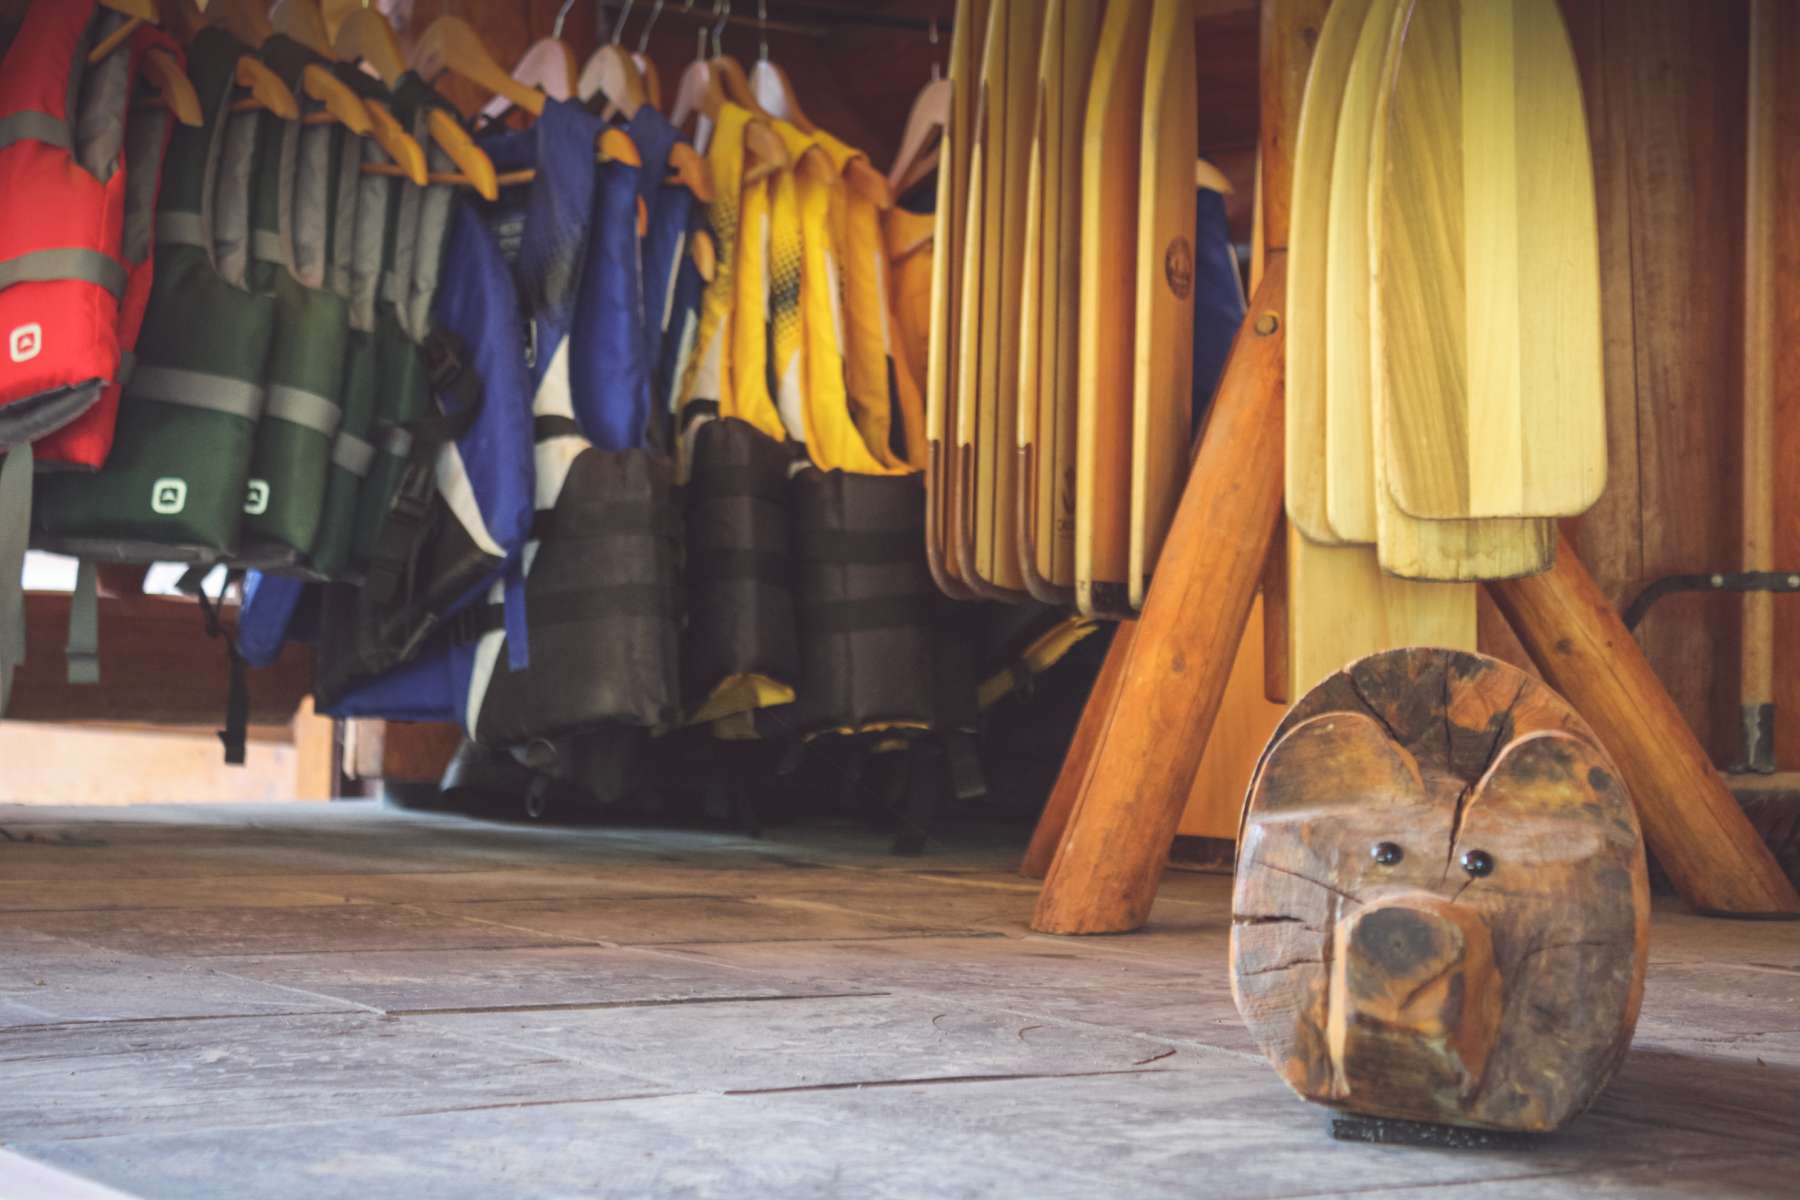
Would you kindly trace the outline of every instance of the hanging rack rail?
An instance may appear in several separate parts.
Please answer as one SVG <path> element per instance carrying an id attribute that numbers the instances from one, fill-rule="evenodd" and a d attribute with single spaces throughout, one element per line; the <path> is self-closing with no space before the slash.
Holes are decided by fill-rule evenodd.
<path id="1" fill-rule="evenodd" d="M 727 25 L 803 36 L 824 37 L 843 26 L 912 30 L 925 33 L 929 31 L 934 19 L 931 14 L 920 16 L 885 12 L 862 5 L 825 2 L 821 0 L 771 0 L 772 17 L 764 22 L 756 16 L 731 12 L 716 14 L 710 5 L 698 4 L 689 9 L 668 4 L 663 14 L 666 19 L 685 18 L 697 23 L 714 26 L 722 20 Z M 606 28 L 627 5 L 627 0 L 599 0 L 602 18 Z M 942 37 L 951 31 L 950 4 L 945 3 L 945 11 L 934 18 Z"/>

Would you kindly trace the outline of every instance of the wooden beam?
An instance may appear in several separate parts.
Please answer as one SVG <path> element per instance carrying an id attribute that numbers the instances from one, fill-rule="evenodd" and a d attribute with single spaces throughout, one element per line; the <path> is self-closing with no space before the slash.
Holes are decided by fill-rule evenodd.
<path id="1" fill-rule="evenodd" d="M 1188 481 L 1124 661 L 1116 697 L 1096 689 L 1081 724 L 1099 723 L 1102 730 L 1076 802 L 1075 818 L 1055 859 L 1030 924 L 1041 933 L 1121 932 L 1140 926 L 1146 918 L 1223 695 L 1274 533 L 1281 504 L 1284 254 L 1274 254 L 1234 345 Z"/>
<path id="2" fill-rule="evenodd" d="M 1136 623 L 1127 621 L 1119 623 L 1101 668 L 1090 690 L 1089 711 L 1105 709 L 1106 719 L 1091 719 L 1085 710 L 1044 809 L 1019 869 L 1024 877 L 1042 879 L 1047 875 L 1076 809 L 1077 801 L 1119 688 Z"/>
<path id="3" fill-rule="evenodd" d="M 1560 540 L 1553 570 L 1538 576 L 1488 583 L 1487 590 L 1545 677 L 1591 725 L 1624 774 L 1643 823 L 1646 840 L 1681 895 L 1700 911 L 1741 916 L 1800 915 L 1800 898 L 1716 772 L 1708 756 L 1636 642 L 1565 537 Z"/>

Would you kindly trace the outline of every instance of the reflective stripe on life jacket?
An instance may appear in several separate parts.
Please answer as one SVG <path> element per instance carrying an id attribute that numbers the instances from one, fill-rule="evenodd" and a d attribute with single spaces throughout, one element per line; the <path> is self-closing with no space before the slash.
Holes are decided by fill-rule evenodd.
<path id="1" fill-rule="evenodd" d="M 96 0 L 63 0 L 59 3 L 31 5 L 0 66 L 0 448 L 38 439 L 68 423 L 96 402 L 103 388 L 117 377 L 119 305 L 128 281 L 119 245 L 125 201 L 124 133 L 133 55 L 119 52 L 89 66 L 88 48 L 127 18 L 98 8 Z"/>

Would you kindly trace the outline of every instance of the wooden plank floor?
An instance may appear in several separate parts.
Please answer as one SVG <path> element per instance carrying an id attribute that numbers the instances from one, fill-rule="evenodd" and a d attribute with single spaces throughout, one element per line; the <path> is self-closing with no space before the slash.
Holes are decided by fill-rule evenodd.
<path id="1" fill-rule="evenodd" d="M 1069 941 L 1026 932 L 1035 889 L 1011 873 L 1025 833 L 956 832 L 924 859 L 891 859 L 880 836 L 852 827 L 781 832 L 766 842 L 708 833 L 496 825 L 353 803 L 255 808 L 0 809 L 0 1196 L 289 1197 L 783 1196 L 1417 1196 L 1439 1188 L 1462 1197 L 1792 1195 L 1800 1175 L 1800 926 L 1706 921 L 1667 907 L 1657 914 L 1643 1021 L 1621 1076 L 1587 1117 L 1530 1150 L 1481 1154 L 1332 1143 L 1322 1113 L 1294 1099 L 1250 1045 L 1228 997 L 1226 880 L 1173 873 L 1144 933 Z"/>

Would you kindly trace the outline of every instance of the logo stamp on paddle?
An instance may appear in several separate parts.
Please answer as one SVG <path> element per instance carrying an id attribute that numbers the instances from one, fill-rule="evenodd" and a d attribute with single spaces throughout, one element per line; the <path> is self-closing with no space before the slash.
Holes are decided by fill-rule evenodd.
<path id="1" fill-rule="evenodd" d="M 1192 292 L 1194 277 L 1194 256 L 1191 241 L 1185 236 L 1177 236 L 1168 246 L 1165 252 L 1164 268 L 1165 278 L 1176 299 L 1185 301 Z"/>

